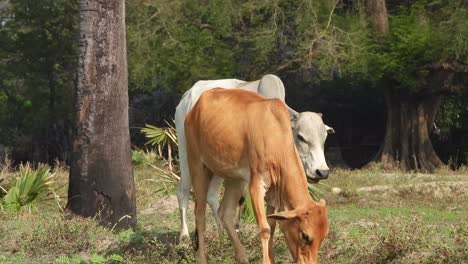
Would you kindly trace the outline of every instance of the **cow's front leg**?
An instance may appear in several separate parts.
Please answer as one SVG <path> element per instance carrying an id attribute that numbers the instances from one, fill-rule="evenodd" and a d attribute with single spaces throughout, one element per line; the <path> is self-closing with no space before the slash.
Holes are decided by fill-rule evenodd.
<path id="1" fill-rule="evenodd" d="M 269 245 L 269 255 L 271 262 L 271 263 L 275 263 L 274 254 L 274 235 L 276 224 L 276 220 L 272 218 L 267 218 L 267 220 L 271 230 L 270 234 Z M 275 207 L 274 207 L 267 205 L 267 215 L 270 215 L 275 213 Z"/>
<path id="2" fill-rule="evenodd" d="M 271 263 L 268 252 L 269 246 L 268 247 L 270 236 L 270 232 L 271 232 L 269 224 L 268 225 L 264 204 L 264 199 L 266 191 L 263 185 L 257 178 L 252 175 L 250 185 L 250 192 L 252 204 L 259 229 L 259 232 L 262 244 L 262 248 L 263 262 L 265 264 L 269 264 Z"/>

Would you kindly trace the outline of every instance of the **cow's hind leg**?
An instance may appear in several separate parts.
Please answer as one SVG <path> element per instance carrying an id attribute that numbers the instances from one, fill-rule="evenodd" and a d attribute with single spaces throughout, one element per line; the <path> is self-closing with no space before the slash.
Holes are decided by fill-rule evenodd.
<path id="1" fill-rule="evenodd" d="M 241 219 L 242 215 L 242 212 L 243 206 L 245 202 L 245 190 L 243 194 L 241 197 L 238 202 L 238 206 L 236 210 L 236 215 L 237 213 L 236 220 L 236 224 L 235 229 L 236 227 L 236 232 L 239 232 Z"/>
<path id="2" fill-rule="evenodd" d="M 212 173 L 199 161 L 189 162 L 190 167 L 190 171 L 192 179 L 192 183 L 195 199 L 195 213 L 196 235 L 196 239 L 198 252 L 198 264 L 206 264 L 207 262 L 205 244 L 205 238 L 206 222 L 205 215 L 206 211 L 207 195 L 209 183 Z"/>
<path id="3" fill-rule="evenodd" d="M 179 205 L 181 226 L 180 239 L 181 240 L 189 237 L 189 232 L 187 222 L 187 216 L 188 202 L 190 197 L 191 181 L 187 153 L 187 148 L 184 127 L 185 113 L 184 109 L 177 109 L 176 111 L 175 120 L 177 132 L 178 141 L 179 145 L 178 150 L 179 154 L 180 174 L 181 174 L 180 181 L 177 188 L 177 196 Z"/>
<path id="4" fill-rule="evenodd" d="M 208 190 L 207 201 L 211 209 L 218 228 L 218 231 L 222 232 L 222 225 L 220 219 L 218 215 L 219 203 L 219 190 L 223 180 L 222 178 L 215 175 L 214 174 L 210 181 Z"/>
<path id="5" fill-rule="evenodd" d="M 189 233 L 187 221 L 187 215 L 188 203 L 190 196 L 190 190 L 191 186 L 190 175 L 185 175 L 187 176 L 182 175 L 181 179 L 177 188 L 177 196 L 179 205 L 180 217 L 181 226 L 180 239 L 178 240 L 182 241 L 184 239 L 189 237 Z"/>
<path id="6" fill-rule="evenodd" d="M 236 258 L 239 263 L 248 263 L 246 252 L 244 247 L 241 243 L 236 231 L 237 219 L 237 210 L 239 206 L 239 201 L 243 194 L 246 182 L 238 180 L 225 180 L 225 190 L 221 205 L 218 212 L 222 222 L 235 249 L 236 254 Z"/>

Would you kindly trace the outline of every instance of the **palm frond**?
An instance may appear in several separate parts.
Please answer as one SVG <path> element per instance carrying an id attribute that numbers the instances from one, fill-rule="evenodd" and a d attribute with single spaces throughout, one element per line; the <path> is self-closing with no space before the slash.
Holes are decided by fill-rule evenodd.
<path id="1" fill-rule="evenodd" d="M 5 207 L 14 208 L 17 210 L 24 206 L 29 206 L 39 201 L 52 191 L 51 185 L 54 183 L 53 178 L 56 173 L 51 173 L 48 167 L 44 165 L 41 165 L 34 171 L 29 164 L 24 165 L 20 165 L 19 174 L 14 185 L 8 191 L 3 200 Z"/>

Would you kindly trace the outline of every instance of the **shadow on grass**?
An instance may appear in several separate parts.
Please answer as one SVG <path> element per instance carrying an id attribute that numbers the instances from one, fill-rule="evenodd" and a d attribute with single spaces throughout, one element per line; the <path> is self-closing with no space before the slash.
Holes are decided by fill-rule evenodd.
<path id="1" fill-rule="evenodd" d="M 127 230 L 119 233 L 119 241 L 116 247 L 114 247 L 105 252 L 105 255 L 109 255 L 116 254 L 124 256 L 125 259 L 132 259 L 134 263 L 195 263 L 195 250 L 192 243 L 193 237 L 189 240 L 179 243 L 179 233 L 176 231 L 170 231 L 150 230 L 137 228 L 134 230 Z"/>

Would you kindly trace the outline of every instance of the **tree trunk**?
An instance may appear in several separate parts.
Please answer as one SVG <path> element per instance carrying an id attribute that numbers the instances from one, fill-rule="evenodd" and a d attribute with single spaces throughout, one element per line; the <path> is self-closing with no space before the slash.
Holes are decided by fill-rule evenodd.
<path id="1" fill-rule="evenodd" d="M 371 18 L 374 30 L 379 33 L 383 35 L 386 35 L 389 31 L 388 15 L 386 7 L 386 3 L 385 0 L 367 0 L 367 11 L 369 15 Z"/>
<path id="2" fill-rule="evenodd" d="M 432 172 L 443 164 L 435 152 L 429 136 L 429 129 L 437 113 L 437 109 L 441 99 L 441 95 L 429 94 L 424 96 L 407 93 L 402 94 L 402 90 L 387 88 L 385 93 L 387 108 L 387 115 L 386 132 L 381 150 L 377 156 L 377 160 L 381 162 L 385 168 L 393 168 L 397 167 L 404 170 L 416 170 L 426 172 Z"/>
<path id="3" fill-rule="evenodd" d="M 387 112 L 386 131 L 383 143 L 377 155 L 376 160 L 381 162 L 385 168 L 392 168 L 397 167 L 404 170 L 418 170 L 426 172 L 432 172 L 435 168 L 439 167 L 443 164 L 435 152 L 429 136 L 429 127 L 432 127 L 440 102 L 442 96 L 432 93 L 433 89 L 424 89 L 431 91 L 426 94 L 414 94 L 405 89 L 394 89 L 391 85 L 397 86 L 399 85 L 387 80 L 387 85 L 384 89 Z M 374 30 L 383 36 L 387 35 L 389 31 L 388 15 L 385 0 L 367 0 L 367 10 L 371 19 Z"/>
<path id="4" fill-rule="evenodd" d="M 127 228 L 136 225 L 136 210 L 135 191 L 130 152 L 130 143 L 128 117 L 128 90 L 125 25 L 125 0 L 80 0 L 79 64 L 78 72 L 76 129 L 74 133 L 72 157 L 70 164 L 70 175 L 68 199 L 68 211 L 86 217 L 97 217 L 102 225 L 108 226 L 113 225 L 118 228 Z"/>

